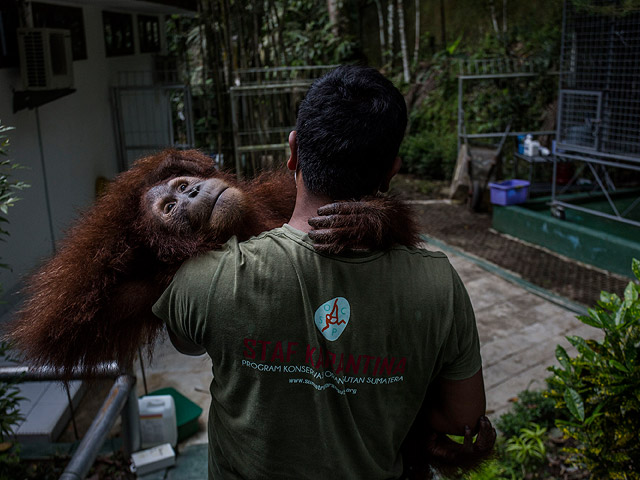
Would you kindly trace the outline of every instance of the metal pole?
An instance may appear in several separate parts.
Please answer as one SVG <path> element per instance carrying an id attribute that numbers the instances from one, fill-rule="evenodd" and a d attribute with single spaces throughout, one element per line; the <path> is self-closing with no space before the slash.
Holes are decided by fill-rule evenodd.
<path id="1" fill-rule="evenodd" d="M 195 137 L 193 121 L 193 108 L 191 92 L 190 87 L 187 85 L 185 88 L 185 107 L 188 113 L 187 118 L 187 131 L 188 141 L 190 148 L 195 148 Z"/>
<path id="2" fill-rule="evenodd" d="M 35 111 L 35 115 L 37 130 L 38 142 L 42 174 L 46 207 L 50 237 L 51 237 L 51 245 L 52 253 L 55 254 L 56 252 L 55 238 L 52 215 L 50 196 L 48 185 L 47 173 L 45 164 L 45 160 L 43 148 L 42 135 L 39 114 L 39 110 L 36 106 Z"/>
<path id="3" fill-rule="evenodd" d="M 558 157 L 555 155 L 553 155 L 553 160 L 552 181 L 552 186 L 551 184 L 552 190 L 551 201 L 552 205 L 555 204 L 556 200 L 556 189 L 557 169 Z"/>
<path id="4" fill-rule="evenodd" d="M 64 382 L 64 387 L 66 394 L 71 415 L 72 424 L 74 432 L 75 439 L 78 440 L 79 438 L 78 430 L 76 421 L 74 408 L 72 399 L 71 397 L 68 383 Z"/>
<path id="5" fill-rule="evenodd" d="M 231 113 L 232 119 L 233 141 L 234 152 L 236 169 L 236 174 L 238 178 L 243 178 L 243 173 L 241 169 L 240 154 L 238 150 L 238 140 L 239 128 L 236 109 L 234 96 L 234 92 L 233 88 L 229 90 L 230 99 Z"/>
<path id="6" fill-rule="evenodd" d="M 74 455 L 59 480 L 81 480 L 85 478 L 106 438 L 117 416 L 122 410 L 126 403 L 130 398 L 130 393 L 135 385 L 135 378 L 130 375 L 123 375 L 117 378 L 102 406 L 77 449 Z"/>
<path id="7" fill-rule="evenodd" d="M 131 377 L 134 379 L 134 384 L 129 392 L 127 401 L 121 413 L 122 427 L 123 448 L 125 456 L 128 457 L 134 452 L 139 450 L 141 445 L 141 437 L 139 419 L 138 399 L 135 387 L 135 377 Z"/>
<path id="8" fill-rule="evenodd" d="M 463 80 L 461 76 L 458 80 L 458 125 L 457 148 L 457 152 L 460 152 L 463 118 L 463 102 L 462 98 L 463 94 Z"/>
<path id="9" fill-rule="evenodd" d="M 88 377 L 87 373 L 81 369 L 75 369 L 69 374 L 57 369 L 49 367 L 42 367 L 36 368 L 25 366 L 14 366 L 10 367 L 0 367 L 0 380 L 43 381 L 54 381 L 84 379 Z M 124 374 L 125 370 L 120 367 L 114 362 L 101 365 L 91 376 L 91 378 L 116 378 Z"/>

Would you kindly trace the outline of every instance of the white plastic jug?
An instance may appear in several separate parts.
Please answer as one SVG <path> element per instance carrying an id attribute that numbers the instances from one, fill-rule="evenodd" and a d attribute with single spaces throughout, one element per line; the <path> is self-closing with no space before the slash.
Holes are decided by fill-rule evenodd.
<path id="1" fill-rule="evenodd" d="M 177 426 L 175 406 L 173 397 L 169 395 L 150 396 L 144 396 L 138 399 L 141 440 L 141 446 L 143 449 L 166 443 L 170 443 L 175 448 L 177 441 Z"/>

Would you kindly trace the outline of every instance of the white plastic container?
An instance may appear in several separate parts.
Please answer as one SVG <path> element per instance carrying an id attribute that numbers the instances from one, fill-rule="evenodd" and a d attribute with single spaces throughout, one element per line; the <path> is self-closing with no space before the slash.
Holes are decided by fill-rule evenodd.
<path id="1" fill-rule="evenodd" d="M 151 395 L 142 397 L 138 399 L 141 438 L 141 446 L 143 449 L 166 443 L 170 443 L 175 448 L 177 441 L 177 425 L 174 399 L 169 395 Z"/>
<path id="2" fill-rule="evenodd" d="M 533 140 L 531 135 L 529 133 L 524 140 L 524 155 L 529 156 L 534 156 L 538 155 L 540 146 L 539 142 Z"/>
<path id="3" fill-rule="evenodd" d="M 137 474 L 138 477 L 162 469 L 170 467 L 175 465 L 175 453 L 170 444 L 167 443 L 150 449 L 140 451 L 132 454 L 131 459 L 130 471 Z"/>

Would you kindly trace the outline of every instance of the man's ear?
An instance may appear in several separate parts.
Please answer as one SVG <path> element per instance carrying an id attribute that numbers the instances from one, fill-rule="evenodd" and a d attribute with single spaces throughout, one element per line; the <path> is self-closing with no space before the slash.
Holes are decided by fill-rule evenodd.
<path id="1" fill-rule="evenodd" d="M 297 149 L 297 141 L 296 136 L 297 134 L 295 130 L 290 132 L 289 138 L 290 156 L 287 162 L 287 168 L 292 171 L 296 171 L 298 162 Z"/>
<path id="2" fill-rule="evenodd" d="M 392 178 L 396 175 L 402 166 L 402 162 L 400 157 L 396 157 L 394 160 L 392 165 L 390 169 L 384 177 L 380 185 L 379 190 L 381 192 L 387 192 L 389 189 L 390 182 Z"/>

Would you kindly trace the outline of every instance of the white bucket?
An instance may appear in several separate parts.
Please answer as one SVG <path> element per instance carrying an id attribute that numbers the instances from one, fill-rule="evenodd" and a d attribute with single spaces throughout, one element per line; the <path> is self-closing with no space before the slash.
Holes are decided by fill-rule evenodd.
<path id="1" fill-rule="evenodd" d="M 175 448 L 177 441 L 177 426 L 175 406 L 173 397 L 169 395 L 154 395 L 142 397 L 138 399 L 141 438 L 141 446 L 143 449 L 166 443 L 170 443 Z"/>

